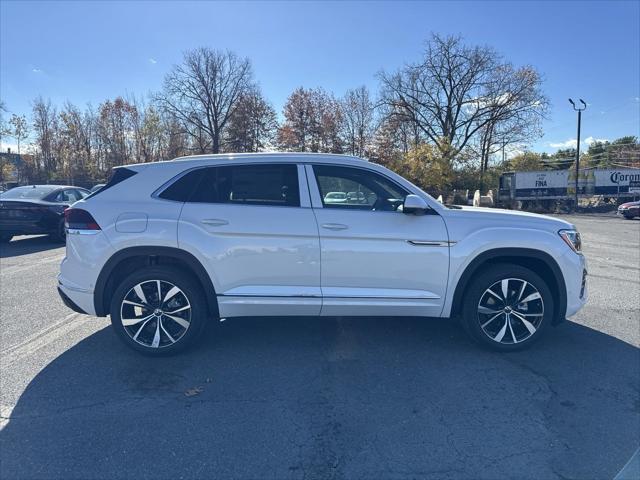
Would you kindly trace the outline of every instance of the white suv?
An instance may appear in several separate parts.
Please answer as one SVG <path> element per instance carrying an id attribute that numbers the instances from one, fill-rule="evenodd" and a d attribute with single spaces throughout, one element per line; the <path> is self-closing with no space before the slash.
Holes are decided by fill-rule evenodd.
<path id="1" fill-rule="evenodd" d="M 128 345 L 141 352 L 155 354 L 174 352 L 192 343 L 209 321 L 241 316 L 412 316 L 459 318 L 473 339 L 499 350 L 511 350 L 530 345 L 552 325 L 577 312 L 586 303 L 586 270 L 578 232 L 567 222 L 539 215 L 500 210 L 443 206 L 413 184 L 381 166 L 354 157 L 314 154 L 241 154 L 196 156 L 166 162 L 139 164 L 116 168 L 108 185 L 66 210 L 67 246 L 59 277 L 59 292 L 66 304 L 77 312 L 110 317 L 115 330 Z"/>

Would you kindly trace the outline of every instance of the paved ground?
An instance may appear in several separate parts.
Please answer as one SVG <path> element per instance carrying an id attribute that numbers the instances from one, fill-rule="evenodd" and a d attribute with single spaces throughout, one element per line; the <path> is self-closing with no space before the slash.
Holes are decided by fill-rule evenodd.
<path id="1" fill-rule="evenodd" d="M 64 250 L 38 237 L 17 239 L 0 251 L 0 315 L 1 389 L 0 478 L 250 478 L 537 478 L 613 478 L 640 444 L 640 221 L 630 222 L 611 217 L 566 217 L 581 228 L 590 269 L 590 303 L 574 320 L 552 330 L 547 339 L 529 351 L 512 354 L 493 354 L 473 346 L 456 326 L 438 319 L 266 319 L 231 320 L 210 331 L 198 349 L 178 357 L 154 360 L 140 357 L 120 344 L 105 320 L 73 314 L 62 305 L 55 292 L 55 275 Z"/>

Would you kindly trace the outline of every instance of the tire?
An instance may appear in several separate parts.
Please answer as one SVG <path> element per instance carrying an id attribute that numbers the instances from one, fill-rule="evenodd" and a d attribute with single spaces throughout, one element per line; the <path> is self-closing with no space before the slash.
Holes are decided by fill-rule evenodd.
<path id="1" fill-rule="evenodd" d="M 13 235 L 3 234 L 4 235 L 0 235 L 0 243 L 9 243 L 13 237 Z"/>
<path id="2" fill-rule="evenodd" d="M 117 334 L 129 347 L 143 354 L 154 356 L 170 355 L 183 350 L 194 343 L 200 336 L 208 318 L 205 296 L 198 282 L 191 276 L 183 271 L 167 266 L 152 266 L 130 274 L 117 286 L 113 295 L 110 307 L 111 322 Z M 158 283 L 163 302 L 158 302 Z"/>
<path id="3" fill-rule="evenodd" d="M 496 351 L 512 351 L 527 348 L 542 337 L 552 322 L 554 309 L 554 298 L 549 287 L 541 277 L 529 269 L 514 264 L 499 264 L 490 267 L 473 278 L 463 300 L 463 315 L 462 322 L 467 333 L 477 342 Z M 507 302 L 504 301 L 505 284 L 507 293 Z"/>
<path id="4" fill-rule="evenodd" d="M 623 215 L 624 219 L 629 220 L 633 220 L 634 217 L 631 215 Z"/>
<path id="5" fill-rule="evenodd" d="M 62 219 L 58 224 L 58 225 L 55 231 L 49 234 L 50 238 L 53 242 L 60 243 L 65 243 L 66 241 L 66 233 L 64 219 Z"/>

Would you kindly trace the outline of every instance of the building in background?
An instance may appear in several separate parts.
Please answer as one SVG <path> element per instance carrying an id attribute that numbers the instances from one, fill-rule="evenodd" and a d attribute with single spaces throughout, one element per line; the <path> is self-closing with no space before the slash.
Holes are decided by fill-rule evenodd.
<path id="1" fill-rule="evenodd" d="M 10 148 L 5 152 L 0 152 L 0 185 L 9 188 L 19 185 L 23 180 L 25 167 L 26 163 L 23 155 L 12 153 Z"/>

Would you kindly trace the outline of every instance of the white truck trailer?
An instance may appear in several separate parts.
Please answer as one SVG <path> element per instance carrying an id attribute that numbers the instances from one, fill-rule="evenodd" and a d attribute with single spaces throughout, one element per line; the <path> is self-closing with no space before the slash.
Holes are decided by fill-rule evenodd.
<path id="1" fill-rule="evenodd" d="M 537 201 L 541 203 L 548 203 L 559 200 L 570 200 L 574 198 L 576 189 L 575 180 L 575 170 L 547 170 L 543 171 L 517 172 L 506 172 L 501 175 L 499 184 L 498 199 L 501 205 L 509 206 L 518 201 Z M 600 195 L 606 198 L 632 198 L 640 196 L 640 169 L 585 169 L 580 171 L 578 178 L 578 197 Z"/>

